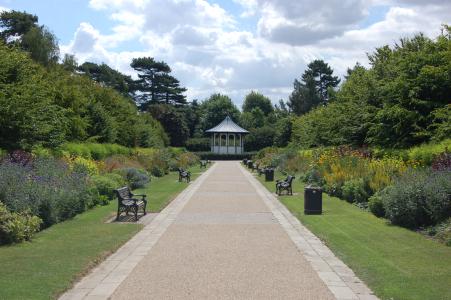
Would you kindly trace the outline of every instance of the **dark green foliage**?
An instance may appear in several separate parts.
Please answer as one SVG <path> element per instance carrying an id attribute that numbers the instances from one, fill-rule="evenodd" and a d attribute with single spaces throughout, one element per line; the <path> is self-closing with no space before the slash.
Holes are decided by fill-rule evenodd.
<path id="1" fill-rule="evenodd" d="M 370 210 L 375 216 L 380 217 L 384 217 L 385 215 L 385 211 L 384 206 L 382 201 L 382 197 L 378 194 L 380 193 L 377 193 L 375 194 L 369 198 L 368 205 Z"/>
<path id="2" fill-rule="evenodd" d="M 30 29 L 27 33 L 22 36 L 21 45 L 24 50 L 30 53 L 31 58 L 37 62 L 42 64 L 46 66 L 57 63 L 59 56 L 59 49 L 56 37 L 48 29 L 43 26 L 39 27 L 34 27 Z"/>
<path id="3" fill-rule="evenodd" d="M 114 89 L 123 95 L 129 97 L 133 93 L 134 89 L 134 83 L 131 77 L 123 74 L 113 69 L 104 63 L 99 65 L 91 62 L 86 62 L 76 68 L 81 72 L 87 75 L 88 77 L 97 82 Z"/>
<path id="4" fill-rule="evenodd" d="M 31 58 L 37 62 L 47 66 L 54 64 L 58 61 L 59 55 L 59 49 L 56 37 L 44 26 L 40 26 L 37 24 L 38 20 L 37 16 L 26 13 L 27 12 L 11 11 L 4 11 L 0 13 L 0 26 L 3 30 L 0 35 L 4 43 L 13 43 L 19 45 L 24 50 L 30 53 Z"/>
<path id="5" fill-rule="evenodd" d="M 252 157 L 257 153 L 255 152 L 247 152 L 240 154 L 220 154 L 209 152 L 196 152 L 195 154 L 200 157 L 201 160 L 241 160 L 245 158 L 248 159 L 252 159 Z"/>
<path id="6" fill-rule="evenodd" d="M 324 108 L 319 108 L 295 121 L 292 140 L 303 147 L 349 144 L 360 146 L 366 144 L 391 148 L 407 147 L 431 140 L 439 141 L 449 136 L 449 97 L 451 93 L 450 64 L 450 42 L 449 28 L 445 26 L 443 34 L 432 40 L 420 34 L 410 39 L 402 39 L 392 48 L 386 46 L 378 48 L 374 53 L 369 55 L 371 68 L 367 70 L 359 65 L 350 70 L 346 80 L 334 97 L 334 101 Z"/>
<path id="7" fill-rule="evenodd" d="M 394 224 L 409 228 L 416 228 L 423 226 L 434 225 L 450 217 L 451 217 L 451 171 L 411 170 L 397 180 L 393 186 L 389 186 L 380 193 L 386 214 L 386 217 Z"/>
<path id="8" fill-rule="evenodd" d="M 273 127 L 269 126 L 263 126 L 265 127 L 258 128 L 251 130 L 250 134 L 245 137 L 244 142 L 244 146 L 246 151 L 256 151 L 273 145 L 275 134 L 276 136 L 276 131 Z"/>
<path id="9" fill-rule="evenodd" d="M 261 94 L 253 91 L 247 95 L 244 101 L 243 106 L 242 108 L 243 112 L 251 112 L 254 108 L 258 108 L 266 115 L 270 114 L 274 109 L 271 103 L 270 99 Z"/>
<path id="10" fill-rule="evenodd" d="M 148 107 L 148 111 L 155 119 L 159 121 L 169 136 L 170 140 L 170 145 L 175 147 L 179 147 L 184 145 L 189 136 L 189 129 L 185 121 L 183 114 L 178 110 L 174 106 L 166 104 L 156 104 Z"/>
<path id="11" fill-rule="evenodd" d="M 170 75 L 171 70 L 167 63 L 161 61 L 157 61 L 153 58 L 149 57 L 143 57 L 141 58 L 134 58 L 130 66 L 138 72 L 139 80 L 134 82 L 134 90 L 138 92 L 134 95 L 135 100 L 140 106 L 142 110 L 145 110 L 149 105 L 158 103 L 175 104 L 186 104 L 186 98 L 183 94 L 186 90 L 185 88 L 181 87 L 177 79 Z"/>
<path id="12" fill-rule="evenodd" d="M 330 95 L 330 91 L 338 85 L 340 81 L 337 76 L 333 76 L 333 71 L 328 64 L 321 60 L 315 60 L 310 63 L 302 76 L 301 82 L 295 79 L 294 84 L 294 89 L 289 99 L 288 105 L 295 114 L 300 115 L 307 113 L 312 109 L 321 104 L 325 104 L 329 101 Z"/>
<path id="13" fill-rule="evenodd" d="M 0 26 L 3 30 L 1 31 L 0 36 L 6 44 L 8 42 L 12 39 L 10 38 L 20 37 L 28 32 L 32 28 L 37 26 L 38 18 L 36 15 L 32 15 L 25 12 L 13 11 L 2 11 L 0 15 Z"/>
<path id="14" fill-rule="evenodd" d="M 113 173 L 107 173 L 107 174 L 91 176 L 90 180 L 97 190 L 101 196 L 106 196 L 110 200 L 112 200 L 114 196 L 114 190 L 119 188 L 125 185 L 125 181 L 121 175 Z"/>
<path id="15" fill-rule="evenodd" d="M 65 141 L 82 141 L 86 140 L 112 143 L 116 142 L 126 146 L 161 147 L 167 145 L 168 141 L 165 133 L 160 124 L 148 114 L 137 115 L 137 108 L 132 102 L 114 91 L 96 84 L 84 76 L 77 75 L 64 70 L 63 67 L 55 66 L 50 70 L 46 70 L 32 61 L 24 52 L 0 44 L 0 147 L 11 150 L 20 148 L 30 150 L 35 147 L 42 146 L 49 148 L 55 148 Z"/>
<path id="16" fill-rule="evenodd" d="M 367 202 L 369 196 L 367 184 L 365 182 L 362 178 L 358 179 L 355 179 L 344 182 L 344 183 L 341 189 L 342 189 L 342 197 L 346 200 L 351 203 L 360 203 Z"/>
<path id="17" fill-rule="evenodd" d="M 229 97 L 224 95 L 218 94 L 212 94 L 210 98 L 201 103 L 201 122 L 203 130 L 209 129 L 217 125 L 224 120 L 226 116 L 230 116 L 236 123 L 238 121 L 240 116 L 240 112 Z"/>
<path id="18" fill-rule="evenodd" d="M 210 138 L 190 138 L 192 139 L 188 139 L 186 143 L 186 148 L 188 151 L 199 152 L 206 151 L 210 151 L 210 142 L 211 144 Z"/>
<path id="19" fill-rule="evenodd" d="M 275 126 L 275 130 L 276 130 L 274 138 L 274 146 L 281 147 L 286 147 L 290 141 L 291 140 L 292 128 L 292 122 L 291 118 L 287 117 L 283 118 L 279 118 L 276 123 Z"/>

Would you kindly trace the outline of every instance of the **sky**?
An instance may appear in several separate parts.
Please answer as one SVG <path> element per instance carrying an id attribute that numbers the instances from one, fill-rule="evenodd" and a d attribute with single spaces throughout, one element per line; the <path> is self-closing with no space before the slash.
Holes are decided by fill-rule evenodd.
<path id="1" fill-rule="evenodd" d="M 126 74 L 136 76 L 130 65 L 132 58 L 148 56 L 167 62 L 172 69 L 173 74 L 187 89 L 188 101 L 195 99 L 203 100 L 213 93 L 223 93 L 228 95 L 240 107 L 246 94 L 253 90 L 263 93 L 275 103 L 280 99 L 287 100 L 291 92 L 294 79 L 301 76 L 309 62 L 315 59 L 323 59 L 333 68 L 335 73 L 341 77 L 358 62 L 368 67 L 366 54 L 383 45 L 392 45 L 402 37 L 409 37 L 421 32 L 434 39 L 440 32 L 441 24 L 451 24 L 451 0 L 247 0 L 0 0 L 0 10 L 13 9 L 35 14 L 39 17 L 39 23 L 47 26 L 58 37 L 61 54 L 74 54 L 80 64 L 86 61 L 104 63 Z"/>

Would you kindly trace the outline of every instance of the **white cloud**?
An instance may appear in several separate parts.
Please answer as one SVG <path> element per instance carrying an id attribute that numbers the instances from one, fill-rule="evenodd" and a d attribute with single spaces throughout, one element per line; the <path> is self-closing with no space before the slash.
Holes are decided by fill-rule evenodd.
<path id="1" fill-rule="evenodd" d="M 233 0 L 244 8 L 235 16 L 217 4 L 212 4 L 205 0 L 90 0 L 91 8 L 105 11 L 116 24 L 110 34 L 104 34 L 88 23 L 81 23 L 71 43 L 62 47 L 62 53 L 75 53 L 80 63 L 85 61 L 104 62 L 117 69 L 128 74 L 135 74 L 129 65 L 133 57 L 149 56 L 168 62 L 175 75 L 188 90 L 188 98 L 204 99 L 214 92 L 222 92 L 230 95 L 238 105 L 250 90 L 257 90 L 271 97 L 275 102 L 282 98 L 287 98 L 292 88 L 293 80 L 301 75 L 308 63 L 315 59 L 323 59 L 331 65 L 339 75 L 343 75 L 348 67 L 352 67 L 356 62 L 367 63 L 366 53 L 373 51 L 375 47 L 393 43 L 403 36 L 409 36 L 421 31 L 432 37 L 439 33 L 441 23 L 450 22 L 448 5 L 444 1 L 436 0 L 427 5 L 418 0 L 345 0 L 341 1 L 275 0 Z M 361 22 L 367 18 L 372 6 L 389 5 L 388 11 L 382 20 L 362 29 Z M 117 51 L 117 46 L 125 47 L 129 41 L 140 44 L 143 51 Z M 254 30 L 244 29 L 239 22 L 257 19 Z"/>

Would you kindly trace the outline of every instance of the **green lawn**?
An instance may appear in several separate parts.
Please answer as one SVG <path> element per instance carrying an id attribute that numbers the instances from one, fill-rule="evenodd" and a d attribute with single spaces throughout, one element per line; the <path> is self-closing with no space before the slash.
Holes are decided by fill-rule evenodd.
<path id="1" fill-rule="evenodd" d="M 51 299 L 70 287 L 75 280 L 124 243 L 143 227 L 138 224 L 125 224 L 105 223 L 106 220 L 115 214 L 117 207 L 117 201 L 112 201 L 109 205 L 93 209 L 77 216 L 73 219 L 53 226 L 37 234 L 33 241 L 10 246 L 0 246 L 0 299 Z M 186 187 L 187 183 L 178 183 L 178 174 L 174 172 L 161 178 L 153 178 L 149 188 L 145 191 L 148 195 L 150 211 L 160 211 L 181 191 Z M 192 180 L 198 176 L 200 172 L 199 167 L 191 168 Z"/>
<path id="2" fill-rule="evenodd" d="M 150 212 L 158 212 L 162 210 L 171 200 L 187 186 L 186 182 L 178 183 L 178 172 L 172 172 L 165 176 L 160 178 L 152 177 L 151 182 L 146 188 L 142 189 L 135 190 L 134 193 L 147 195 L 148 203 L 147 210 Z M 190 168 L 191 176 L 191 181 L 195 180 L 201 173 L 204 169 L 201 170 L 197 164 L 195 167 Z"/>
<path id="3" fill-rule="evenodd" d="M 304 186 L 301 181 L 296 179 L 293 188 L 298 195 L 278 197 L 282 203 L 309 229 L 327 244 L 336 255 L 340 258 L 382 299 L 397 299 L 440 300 L 451 299 L 451 248 L 434 241 L 430 240 L 419 234 L 400 227 L 389 225 L 384 219 L 380 219 L 342 200 L 323 194 L 323 215 L 303 215 L 303 190 Z M 265 182 L 262 175 L 259 179 L 270 191 L 275 192 L 275 182 Z M 276 175 L 276 179 L 283 179 L 280 173 Z"/>

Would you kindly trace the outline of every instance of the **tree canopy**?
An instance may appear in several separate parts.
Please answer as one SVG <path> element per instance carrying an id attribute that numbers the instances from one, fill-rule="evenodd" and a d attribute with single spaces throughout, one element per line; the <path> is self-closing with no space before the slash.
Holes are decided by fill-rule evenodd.
<path id="1" fill-rule="evenodd" d="M 325 107 L 320 107 L 294 121 L 293 140 L 303 147 L 308 147 L 347 144 L 359 146 L 366 144 L 385 147 L 407 147 L 432 140 L 439 140 L 451 135 L 449 113 L 449 95 L 451 95 L 451 65 L 450 61 L 451 53 L 450 28 L 445 25 L 443 33 L 434 40 L 419 34 L 411 38 L 402 38 L 394 47 L 384 46 L 378 48 L 368 56 L 371 66 L 368 70 L 359 65 L 349 71 L 347 78 L 335 96 L 336 100 Z"/>
<path id="2" fill-rule="evenodd" d="M 331 89 L 336 88 L 340 81 L 337 76 L 333 76 L 333 71 L 331 67 L 322 60 L 313 60 L 307 67 L 307 68 L 301 77 L 301 81 L 295 79 L 294 84 L 293 83 L 294 89 L 291 95 L 290 94 L 288 105 L 295 114 L 300 115 L 307 113 L 312 109 L 320 105 L 325 105 L 329 101 Z"/>
<path id="3" fill-rule="evenodd" d="M 56 37 L 44 26 L 38 26 L 38 17 L 24 12 L 12 11 L 4 11 L 0 13 L 0 27 L 2 30 L 0 36 L 5 44 L 17 44 L 24 50 L 30 53 L 31 58 L 40 63 L 46 66 L 57 63 L 59 56 L 59 48 Z"/>
<path id="4" fill-rule="evenodd" d="M 162 61 L 157 61 L 153 58 L 149 57 L 142 57 L 132 59 L 131 67 L 135 69 L 138 73 L 139 80 L 135 81 L 135 89 L 136 93 L 134 98 L 139 106 L 143 109 L 152 104 L 163 103 L 177 105 L 186 103 L 186 98 L 183 94 L 186 90 L 185 88 L 181 87 L 179 82 L 174 76 L 170 75 L 171 69 L 168 64 Z"/>

